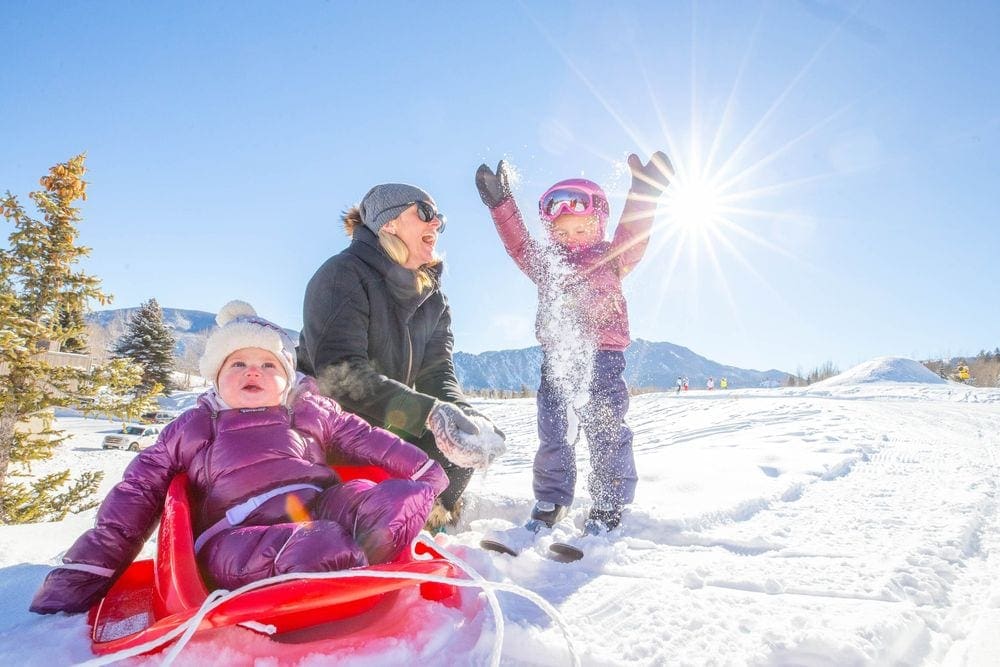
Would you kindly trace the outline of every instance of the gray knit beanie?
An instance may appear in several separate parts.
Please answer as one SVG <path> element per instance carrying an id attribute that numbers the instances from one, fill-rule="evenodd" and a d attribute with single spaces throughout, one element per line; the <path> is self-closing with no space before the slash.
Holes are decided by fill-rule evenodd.
<path id="1" fill-rule="evenodd" d="M 418 201 L 424 201 L 430 203 L 434 201 L 427 192 L 415 186 L 395 183 L 388 183 L 375 186 L 364 197 L 359 207 L 363 224 L 376 233 L 388 222 L 399 216 L 408 204 Z"/>

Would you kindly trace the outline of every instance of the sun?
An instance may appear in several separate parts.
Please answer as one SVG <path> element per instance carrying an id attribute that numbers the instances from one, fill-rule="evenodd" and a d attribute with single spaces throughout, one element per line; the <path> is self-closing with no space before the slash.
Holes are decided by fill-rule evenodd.
<path id="1" fill-rule="evenodd" d="M 664 205 L 666 218 L 686 233 L 703 235 L 710 234 L 724 219 L 724 194 L 710 182 L 702 179 L 688 180 L 678 180 L 671 183 Z"/>

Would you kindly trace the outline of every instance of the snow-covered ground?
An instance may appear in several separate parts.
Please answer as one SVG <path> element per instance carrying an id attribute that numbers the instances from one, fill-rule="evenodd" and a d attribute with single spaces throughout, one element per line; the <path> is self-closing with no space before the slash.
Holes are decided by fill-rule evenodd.
<path id="1" fill-rule="evenodd" d="M 580 449 L 579 497 L 570 518 L 513 558 L 480 550 L 477 542 L 487 534 L 524 543 L 523 520 L 531 507 L 531 462 L 536 443 L 533 400 L 477 401 L 508 435 L 509 452 L 486 473 L 472 479 L 461 525 L 438 540 L 490 581 L 516 584 L 545 597 L 571 629 L 572 645 L 584 665 L 640 664 L 659 665 L 1000 665 L 1000 527 L 996 495 L 1000 471 L 1000 390 L 975 389 L 942 381 L 912 360 L 877 359 L 810 388 L 648 394 L 633 398 L 630 416 L 640 477 L 637 500 L 612 538 L 594 537 L 581 540 L 587 556 L 574 564 L 557 563 L 545 557 L 549 543 L 577 532 L 589 507 L 585 491 L 586 447 Z M 361 646 L 329 640 L 290 647 L 238 627 L 193 639 L 175 664 L 434 665 L 488 664 L 495 632 L 488 608 L 464 624 L 453 609 L 429 603 L 412 607 L 400 624 L 415 623 L 425 628 L 419 640 L 382 639 Z M 85 616 L 33 616 L 26 607 L 48 568 L 92 520 L 93 511 L 55 524 L 0 527 L 0 665 L 50 665 L 76 663 L 91 657 Z M 570 651 L 556 624 L 528 600 L 500 592 L 506 630 L 501 662 L 514 665 L 571 664 Z M 115 427 L 111 422 L 64 416 L 59 423 L 73 434 L 55 460 L 35 469 L 106 470 L 104 493 L 135 454 L 100 450 L 101 435 Z M 161 654 L 132 661 L 138 664 L 160 664 Z"/>

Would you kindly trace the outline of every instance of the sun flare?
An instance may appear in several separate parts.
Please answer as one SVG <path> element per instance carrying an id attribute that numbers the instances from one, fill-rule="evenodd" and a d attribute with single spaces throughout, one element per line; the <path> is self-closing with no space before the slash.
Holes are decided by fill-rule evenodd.
<path id="1" fill-rule="evenodd" d="M 708 181 L 685 181 L 676 181 L 671 184 L 665 204 L 665 213 L 672 224 L 680 226 L 686 233 L 708 233 L 723 219 L 723 194 Z"/>

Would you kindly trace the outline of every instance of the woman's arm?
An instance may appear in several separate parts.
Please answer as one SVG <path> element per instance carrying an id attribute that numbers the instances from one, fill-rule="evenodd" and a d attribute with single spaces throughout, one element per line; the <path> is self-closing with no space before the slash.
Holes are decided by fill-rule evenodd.
<path id="1" fill-rule="evenodd" d="M 466 399 L 462 392 L 456 375 L 453 358 L 453 336 L 450 326 L 451 321 L 450 310 L 447 300 L 442 293 L 441 297 L 444 302 L 443 311 L 432 334 L 426 344 L 423 355 L 423 362 L 415 379 L 415 387 L 417 391 L 445 402 L 465 404 Z"/>
<path id="2" fill-rule="evenodd" d="M 322 393 L 333 398 L 348 411 L 362 415 L 379 424 L 401 429 L 418 437 L 425 432 L 427 418 L 435 399 L 376 371 L 368 355 L 369 302 L 358 275 L 341 267 L 334 267 L 332 275 L 321 281 L 310 281 L 305 297 L 304 320 L 306 351 Z"/>

